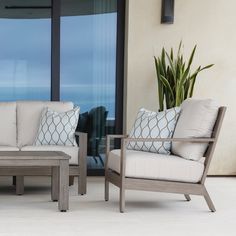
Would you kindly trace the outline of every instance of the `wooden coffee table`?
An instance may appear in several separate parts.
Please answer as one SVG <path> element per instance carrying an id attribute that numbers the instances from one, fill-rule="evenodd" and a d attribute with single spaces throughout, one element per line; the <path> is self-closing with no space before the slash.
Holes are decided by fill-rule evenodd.
<path id="1" fill-rule="evenodd" d="M 50 151 L 0 151 L 0 167 L 43 167 L 48 166 L 52 168 L 52 176 L 51 197 L 53 201 L 58 201 L 58 207 L 60 211 L 64 212 L 69 209 L 69 162 L 70 156 L 62 152 Z"/>

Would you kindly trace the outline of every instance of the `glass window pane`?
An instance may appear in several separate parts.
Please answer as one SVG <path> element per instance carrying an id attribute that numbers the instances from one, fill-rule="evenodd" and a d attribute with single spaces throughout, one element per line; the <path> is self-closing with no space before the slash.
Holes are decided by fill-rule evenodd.
<path id="1" fill-rule="evenodd" d="M 62 0 L 61 19 L 61 82 L 60 88 L 61 94 L 61 100 L 65 100 L 72 101 L 80 107 L 83 114 L 79 122 L 79 130 L 88 133 L 88 169 L 98 169 L 103 168 L 104 163 L 105 143 L 105 138 L 106 133 L 114 133 L 115 121 L 115 114 L 116 68 L 116 57 L 117 15 L 117 0 Z"/>
<path id="2" fill-rule="evenodd" d="M 23 100 L 50 100 L 51 68 L 51 1 L 49 0 L 13 1 L 7 0 L 1 2 L 0 7 L 0 72 L 0 101 Z"/>
<path id="3" fill-rule="evenodd" d="M 117 20 L 116 1 L 98 1 L 94 0 L 82 1 L 69 1 L 63 0 L 62 5 L 61 30 L 61 100 L 72 100 L 81 107 L 81 112 L 89 111 L 92 108 L 99 106 L 105 106 L 108 112 L 108 116 L 111 120 L 115 118 L 115 87 L 116 79 L 115 75 L 116 67 L 116 24 Z"/>

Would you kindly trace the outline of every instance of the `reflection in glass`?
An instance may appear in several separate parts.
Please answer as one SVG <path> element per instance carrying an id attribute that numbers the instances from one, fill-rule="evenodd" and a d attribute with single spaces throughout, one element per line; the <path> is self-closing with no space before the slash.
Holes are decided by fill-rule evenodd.
<path id="1" fill-rule="evenodd" d="M 100 106 L 104 106 L 108 112 L 109 119 L 115 119 L 115 83 L 116 79 L 115 75 L 116 67 L 116 26 L 117 20 L 116 1 L 98 1 L 92 0 L 86 1 L 87 5 L 81 3 L 85 1 L 72 1 L 68 2 L 65 0 L 62 3 L 61 32 L 61 100 L 71 100 L 80 106 L 82 112 L 88 111 L 92 108 Z"/>
<path id="2" fill-rule="evenodd" d="M 26 1 L 32 8 L 27 8 L 26 2 L 20 1 L 14 1 L 14 7 L 12 7 L 12 1 L 4 1 L 4 4 L 0 4 L 0 88 L 0 101 L 25 100 L 50 100 L 51 68 L 51 21 L 50 17 L 51 13 L 51 9 L 44 6 L 50 7 L 50 0 L 45 1 Z M 34 6 L 38 6 L 35 9 Z"/>
<path id="3" fill-rule="evenodd" d="M 78 129 L 88 134 L 88 169 L 99 169 L 104 167 L 105 138 L 106 134 L 110 132 L 114 134 L 115 120 L 115 101 L 116 79 L 116 46 L 117 24 L 117 0 L 89 0 L 85 1 L 79 0 L 62 0 L 61 33 L 61 100 L 67 100 L 72 101 L 81 108 L 81 113 Z"/>

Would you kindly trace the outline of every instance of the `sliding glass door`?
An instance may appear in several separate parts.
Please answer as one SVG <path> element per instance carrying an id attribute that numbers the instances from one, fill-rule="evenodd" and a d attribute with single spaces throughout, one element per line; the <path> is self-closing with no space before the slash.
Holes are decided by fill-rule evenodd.
<path id="1" fill-rule="evenodd" d="M 86 125 L 79 124 L 79 128 L 87 132 L 89 137 L 88 154 L 95 165 L 102 166 L 105 148 L 104 138 L 107 133 L 113 133 L 122 131 L 123 62 L 124 0 L 3 0 L 0 3 L 0 101 L 35 100 L 72 101 L 81 108 L 81 120 L 86 120 Z"/>
<path id="2" fill-rule="evenodd" d="M 96 11 L 96 5 L 92 10 L 81 15 L 81 12 L 76 13 L 79 15 L 65 15 L 61 17 L 61 100 L 72 100 L 81 107 L 81 112 L 89 111 L 92 107 L 103 106 L 108 110 L 108 118 L 115 119 L 115 95 L 116 73 L 116 50 L 117 16 L 115 7 L 110 9 L 110 12 L 103 12 L 106 10 L 100 8 L 101 13 L 92 13 Z M 74 0 L 75 3 L 79 1 Z"/>
<path id="3" fill-rule="evenodd" d="M 104 139 L 107 132 L 114 132 L 116 115 L 116 65 L 117 29 L 117 0 L 89 0 L 85 1 L 79 0 L 61 0 L 61 82 L 60 91 L 62 100 L 71 100 L 81 108 L 81 113 L 85 114 L 88 113 L 88 118 L 89 123 L 88 134 L 89 139 L 88 146 L 89 166 L 100 168 L 103 164 L 103 158 L 105 150 Z M 99 130 L 94 129 L 99 125 Z"/>
<path id="4" fill-rule="evenodd" d="M 16 0 L 14 1 L 6 0 L 0 2 L 0 101 L 25 100 L 49 100 L 51 91 L 50 85 L 51 83 L 51 0 L 37 1 L 26 1 Z"/>

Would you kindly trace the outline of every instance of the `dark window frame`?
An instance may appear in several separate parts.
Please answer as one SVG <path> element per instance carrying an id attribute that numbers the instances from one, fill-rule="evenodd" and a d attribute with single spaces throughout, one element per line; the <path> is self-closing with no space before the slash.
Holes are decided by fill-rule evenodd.
<path id="1" fill-rule="evenodd" d="M 51 0 L 52 7 L 51 10 L 51 101 L 60 101 L 60 40 L 60 25 L 61 5 L 61 0 Z"/>
<path id="2" fill-rule="evenodd" d="M 115 118 L 116 116 L 115 125 L 116 129 L 115 130 L 116 134 L 122 134 L 123 132 L 123 116 L 124 90 L 124 63 L 125 35 L 125 23 L 126 1 L 124 0 L 117 0 L 117 40 L 116 61 L 116 93 L 115 100 L 116 98 L 115 105 L 116 103 Z"/>
<path id="3" fill-rule="evenodd" d="M 115 133 L 120 134 L 123 132 L 123 105 L 124 99 L 123 101 L 124 87 L 124 56 L 125 34 L 125 0 L 117 0 L 117 35 L 116 58 L 116 82 L 115 101 L 116 99 L 115 106 Z M 61 6 L 61 0 L 51 0 L 52 7 L 51 10 L 51 15 L 52 19 L 51 26 L 52 27 L 51 32 L 52 33 L 51 38 L 51 101 L 60 101 L 60 40 L 60 28 Z"/>

